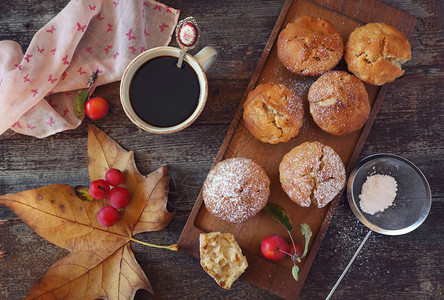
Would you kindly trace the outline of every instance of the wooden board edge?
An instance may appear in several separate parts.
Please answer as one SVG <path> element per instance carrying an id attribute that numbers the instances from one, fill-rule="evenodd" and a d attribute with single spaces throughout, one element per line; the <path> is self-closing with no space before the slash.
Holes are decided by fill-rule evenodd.
<path id="1" fill-rule="evenodd" d="M 198 250 L 199 246 L 197 242 L 199 238 L 200 233 L 206 233 L 201 230 L 194 225 L 196 218 L 199 212 L 202 205 L 203 200 L 202 195 L 202 190 L 201 190 L 191 212 L 184 227 L 177 243 L 178 245 L 178 250 L 189 254 L 195 257 L 198 257 L 199 252 Z"/>

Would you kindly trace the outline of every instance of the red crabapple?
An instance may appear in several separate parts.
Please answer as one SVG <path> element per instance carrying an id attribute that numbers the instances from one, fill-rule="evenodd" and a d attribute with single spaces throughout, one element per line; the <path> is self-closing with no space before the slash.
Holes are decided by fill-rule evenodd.
<path id="1" fill-rule="evenodd" d="M 119 219 L 119 213 L 117 209 L 111 206 L 105 206 L 101 209 L 100 209 L 97 215 L 98 222 L 102 225 L 106 227 L 108 227 L 114 225 Z"/>
<path id="2" fill-rule="evenodd" d="M 109 195 L 109 201 L 111 205 L 112 206 L 117 209 L 120 209 L 125 207 L 129 202 L 131 198 L 130 192 L 126 189 L 127 188 L 117 186 L 117 187 L 112 188 Z"/>
<path id="3" fill-rule="evenodd" d="M 109 185 L 105 180 L 101 179 L 100 180 L 96 180 L 92 182 L 91 182 L 89 190 L 90 194 L 93 198 L 101 200 L 106 198 L 108 196 L 110 189 Z"/>
<path id="4" fill-rule="evenodd" d="M 261 251 L 265 258 L 266 258 L 273 261 L 277 261 L 282 260 L 286 255 L 285 251 L 286 252 L 288 253 L 289 249 L 289 245 L 285 239 L 282 236 L 278 235 L 270 235 L 262 240 L 261 247 Z"/>
<path id="5" fill-rule="evenodd" d="M 124 175 L 120 170 L 113 168 L 112 168 L 108 170 L 105 175 L 105 180 L 112 186 L 117 186 L 123 183 L 124 179 Z"/>
<path id="6" fill-rule="evenodd" d="M 108 114 L 109 109 L 109 105 L 107 101 L 102 97 L 94 97 L 96 98 L 91 98 L 87 100 L 84 106 L 85 113 L 90 119 L 95 120 L 100 119 L 104 117 Z"/>

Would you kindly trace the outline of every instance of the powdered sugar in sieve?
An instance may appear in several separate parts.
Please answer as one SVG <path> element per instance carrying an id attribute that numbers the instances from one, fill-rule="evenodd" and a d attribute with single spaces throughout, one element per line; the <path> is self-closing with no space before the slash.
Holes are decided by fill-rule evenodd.
<path id="1" fill-rule="evenodd" d="M 421 225 L 426 218 L 430 210 L 432 200 L 430 187 L 423 173 L 411 162 L 406 159 L 396 155 L 390 154 L 376 154 L 365 158 L 358 164 L 350 174 L 347 186 L 347 195 L 349 204 L 356 217 L 366 226 L 370 229 L 366 236 L 355 253 L 326 299 L 330 299 L 342 279 L 372 232 L 373 231 L 387 235 L 399 235 L 409 233 Z M 376 174 L 386 175 L 396 178 L 397 186 L 397 193 L 395 203 L 382 212 L 378 212 L 372 215 L 362 211 L 359 204 L 359 197 L 362 187 L 368 176 Z"/>

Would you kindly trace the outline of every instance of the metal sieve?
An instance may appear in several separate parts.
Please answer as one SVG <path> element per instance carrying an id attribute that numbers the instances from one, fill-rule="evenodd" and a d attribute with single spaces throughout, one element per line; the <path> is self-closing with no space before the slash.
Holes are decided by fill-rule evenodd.
<path id="1" fill-rule="evenodd" d="M 325 300 L 329 300 L 335 290 L 369 237 L 372 231 L 387 235 L 399 235 L 409 233 L 421 225 L 426 218 L 430 210 L 432 200 L 430 187 L 424 175 L 413 163 L 402 157 L 392 154 L 376 154 L 367 157 L 357 164 L 351 173 L 347 185 L 347 196 L 349 204 L 353 212 L 360 222 L 370 229 L 336 283 Z M 371 215 L 362 211 L 359 204 L 359 197 L 362 187 L 368 176 L 376 174 L 387 175 L 394 177 L 397 183 L 397 194 L 392 206 L 383 211 Z"/>

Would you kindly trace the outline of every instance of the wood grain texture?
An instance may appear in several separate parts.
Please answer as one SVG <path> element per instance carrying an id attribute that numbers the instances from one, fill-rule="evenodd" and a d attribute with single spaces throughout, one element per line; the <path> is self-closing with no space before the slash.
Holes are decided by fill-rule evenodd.
<path id="1" fill-rule="evenodd" d="M 424 225 L 406 236 L 390 237 L 373 233 L 332 299 L 444 299 L 444 234 L 442 230 L 444 215 L 444 135 L 443 83 L 444 79 L 444 50 L 443 2 L 438 0 L 381 0 L 386 4 L 415 16 L 417 20 L 410 39 L 413 58 L 405 66 L 406 74 L 390 85 L 359 158 L 379 152 L 388 152 L 398 154 L 412 161 L 424 172 L 431 186 L 433 198 L 432 210 Z M 204 111 L 194 124 L 179 134 L 168 136 L 158 136 L 139 131 L 125 116 L 119 102 L 117 83 L 97 88 L 96 93 L 110 100 L 111 112 L 107 118 L 93 122 L 126 149 L 134 149 L 136 164 L 142 174 L 148 174 L 164 164 L 169 165 L 171 180 L 169 205 L 178 209 L 176 218 L 163 231 L 137 235 L 139 239 L 160 244 L 171 244 L 177 242 L 206 176 L 217 154 L 283 5 L 285 0 L 212 1 L 166 0 L 164 4 L 181 9 L 181 18 L 192 14 L 198 21 L 202 30 L 200 45 L 211 45 L 219 51 L 218 59 L 208 72 L 209 98 Z M 0 194 L 13 193 L 50 184 L 61 183 L 76 185 L 88 183 L 86 152 L 87 127 L 85 122 L 78 129 L 61 133 L 49 138 L 39 140 L 9 131 L 0 136 Z M 198 298 L 255 299 L 278 299 L 280 298 L 242 280 L 236 281 L 230 291 L 223 291 L 201 268 L 198 260 L 186 254 L 147 248 L 132 244 L 133 250 L 140 265 L 150 279 L 155 294 L 151 295 L 142 291 L 137 292 L 136 299 L 194 299 Z M 0 299 L 22 299 L 49 266 L 68 253 L 36 235 L 8 209 L 0 206 L 0 253 L 7 251 L 5 256 L 0 255 Z M 355 218 L 344 196 L 339 203 L 298 299 L 322 299 L 326 296 L 367 231 Z M 34 33 L 60 11 L 68 0 L 15 1 L 0 1 L 0 39 L 11 39 L 17 41 L 26 49 Z"/>

